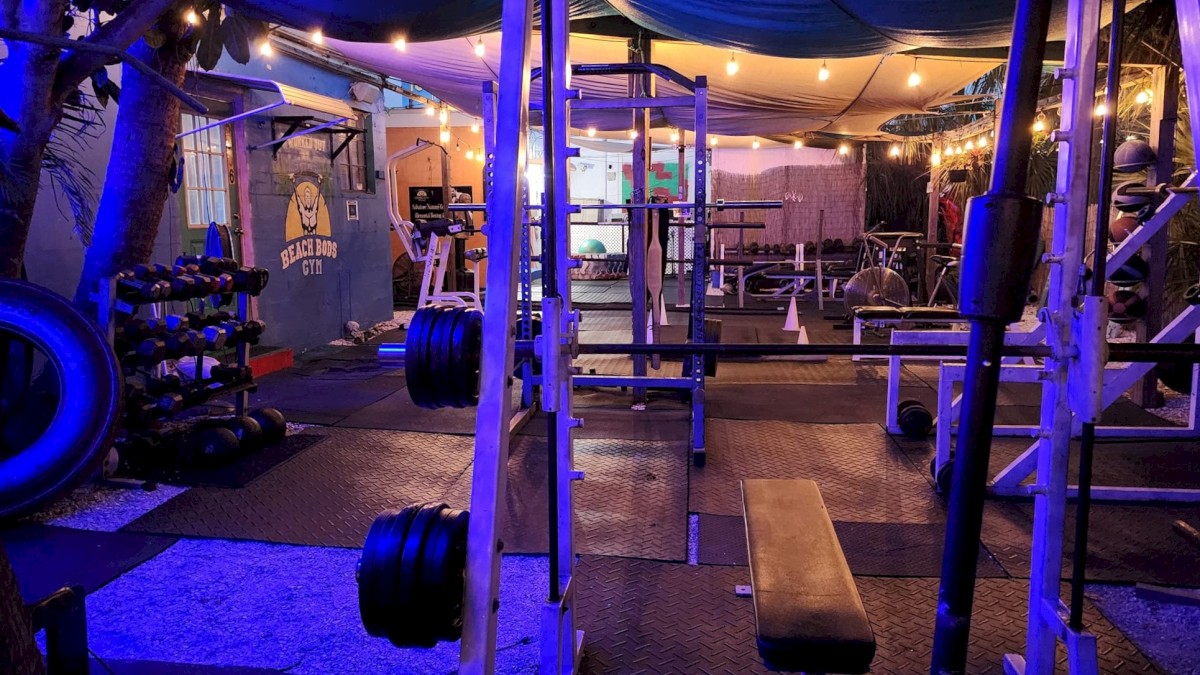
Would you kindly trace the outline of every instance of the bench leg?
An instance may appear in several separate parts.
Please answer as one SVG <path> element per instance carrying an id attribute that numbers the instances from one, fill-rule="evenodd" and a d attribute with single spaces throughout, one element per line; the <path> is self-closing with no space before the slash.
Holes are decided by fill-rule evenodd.
<path id="1" fill-rule="evenodd" d="M 952 404 L 953 398 L 953 380 L 945 373 L 944 367 L 939 369 L 938 391 L 935 424 L 936 431 L 935 464 L 934 477 L 950 459 L 952 430 L 955 419 L 955 410 Z"/>
<path id="2" fill-rule="evenodd" d="M 862 329 L 863 320 L 855 317 L 853 325 L 853 345 L 861 345 Z M 851 360 L 856 362 L 861 360 L 861 355 L 854 355 Z"/>
<path id="3" fill-rule="evenodd" d="M 892 434 L 900 433 L 897 417 L 897 408 L 899 401 L 899 394 L 901 371 L 901 359 L 896 355 L 889 358 L 888 380 L 885 417 L 887 431 Z"/>

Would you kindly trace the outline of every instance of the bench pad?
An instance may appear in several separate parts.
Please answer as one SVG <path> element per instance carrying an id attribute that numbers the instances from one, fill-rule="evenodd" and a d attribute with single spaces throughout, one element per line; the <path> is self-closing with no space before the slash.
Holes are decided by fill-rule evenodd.
<path id="1" fill-rule="evenodd" d="M 769 669 L 827 673 L 868 673 L 877 646 L 854 580 L 841 549 L 831 521 L 815 482 L 808 480 L 753 479 L 741 482 L 759 650 Z"/>

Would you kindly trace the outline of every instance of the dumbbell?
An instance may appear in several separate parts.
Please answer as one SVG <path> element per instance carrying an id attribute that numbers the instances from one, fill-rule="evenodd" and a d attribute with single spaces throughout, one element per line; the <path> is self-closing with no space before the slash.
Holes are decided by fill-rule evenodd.
<path id="1" fill-rule="evenodd" d="M 177 414 L 183 409 L 184 397 L 178 393 L 166 393 L 155 396 L 147 395 L 138 395 L 127 400 L 125 404 L 126 417 L 135 423 L 142 424 L 148 423 L 161 416 L 171 416 Z"/>
<path id="2" fill-rule="evenodd" d="M 195 265 L 205 274 L 216 275 L 226 272 L 233 272 L 237 270 L 239 266 L 236 260 L 224 257 L 189 255 L 177 257 L 176 265 L 180 266 Z"/>
<path id="3" fill-rule="evenodd" d="M 160 377 L 152 378 L 147 378 L 145 388 L 150 394 L 157 395 L 167 393 L 179 393 L 183 388 L 183 383 L 180 377 L 174 374 L 167 374 Z"/>
<path id="4" fill-rule="evenodd" d="M 273 445 L 283 440 L 287 432 L 285 416 L 276 409 L 267 407 L 253 410 L 248 415 L 258 421 L 263 433 L 263 445 Z"/>
<path id="5" fill-rule="evenodd" d="M 897 422 L 904 434 L 910 438 L 917 439 L 926 437 L 932 429 L 933 423 L 933 417 L 930 411 L 919 401 L 910 399 L 900 402 L 897 411 Z"/>
<path id="6" fill-rule="evenodd" d="M 204 345 L 204 337 L 196 331 L 191 329 L 168 334 L 164 340 L 167 354 L 172 358 L 177 358 L 196 355 Z"/>
<path id="7" fill-rule="evenodd" d="M 267 270 L 263 268 L 251 267 L 241 267 L 232 273 L 234 281 L 233 290 L 245 292 L 253 296 L 259 295 L 265 288 L 268 282 L 269 274 Z"/>
<path id="8" fill-rule="evenodd" d="M 834 246 L 834 242 L 831 238 L 827 238 L 823 240 L 821 245 L 821 249 L 823 253 L 832 253 Z"/>
<path id="9" fill-rule="evenodd" d="M 244 453 L 256 450 L 262 447 L 264 438 L 263 428 L 255 418 L 247 415 L 238 417 L 202 420 L 198 425 L 199 429 L 216 428 L 223 428 L 233 432 L 239 443 L 239 449 Z"/>
<path id="10" fill-rule="evenodd" d="M 212 326 L 235 320 L 229 312 L 220 311 L 207 314 L 202 314 L 195 312 L 190 312 L 185 315 L 190 328 L 199 329 L 208 326 Z"/>
<path id="11" fill-rule="evenodd" d="M 156 338 L 146 338 L 137 343 L 133 348 L 134 358 L 139 362 L 148 365 L 152 365 L 161 361 L 167 357 L 167 348 L 164 340 Z"/>
<path id="12" fill-rule="evenodd" d="M 164 299 L 170 294 L 171 286 L 167 281 L 148 279 L 143 280 L 130 277 L 118 278 L 118 295 L 124 299 L 145 302 L 152 302 Z"/>
<path id="13" fill-rule="evenodd" d="M 748 247 L 748 251 L 753 255 L 758 253 L 760 247 L 758 242 L 751 242 Z"/>
<path id="14" fill-rule="evenodd" d="M 180 463 L 186 468 L 204 468 L 222 465 L 237 457 L 240 451 L 241 444 L 236 434 L 228 428 L 220 427 L 210 427 L 197 430 L 186 438 L 180 458 Z"/>
<path id="15" fill-rule="evenodd" d="M 153 263 L 135 265 L 132 271 L 134 278 L 141 279 L 169 279 L 173 274 L 173 269 L 164 265 Z"/>

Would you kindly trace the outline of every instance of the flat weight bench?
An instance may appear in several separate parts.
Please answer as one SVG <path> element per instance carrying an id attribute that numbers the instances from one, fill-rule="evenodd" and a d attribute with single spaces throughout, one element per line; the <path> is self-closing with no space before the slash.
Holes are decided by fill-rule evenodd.
<path id="1" fill-rule="evenodd" d="M 741 481 L 759 652 L 769 669 L 815 673 L 868 673 L 876 648 L 873 632 L 829 516 L 815 482 L 808 480 L 776 479 L 757 479 Z"/>
<path id="2" fill-rule="evenodd" d="M 949 307 L 934 307 L 912 306 L 895 307 L 889 306 L 860 306 L 852 309 L 853 319 L 853 344 L 860 345 L 864 324 L 879 327 L 911 322 L 920 322 L 938 324 L 949 324 L 964 323 L 969 321 L 960 315 L 957 309 Z M 858 361 L 867 358 L 886 358 L 884 357 L 865 357 L 856 354 L 851 360 Z"/>

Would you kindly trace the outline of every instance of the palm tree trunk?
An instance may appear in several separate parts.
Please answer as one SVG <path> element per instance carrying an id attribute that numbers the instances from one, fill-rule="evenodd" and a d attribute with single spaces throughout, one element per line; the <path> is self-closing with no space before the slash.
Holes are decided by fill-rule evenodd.
<path id="1" fill-rule="evenodd" d="M 153 250 L 168 191 L 168 172 L 172 161 L 174 138 L 180 123 L 180 102 L 136 69 L 123 65 L 121 100 L 114 128 L 114 139 L 103 190 L 98 209 L 92 244 L 87 253 L 74 302 L 84 307 L 91 307 L 90 297 L 100 279 L 138 264 L 148 262 Z M 153 49 L 141 40 L 130 48 L 131 54 L 151 65 L 169 81 L 182 85 L 187 63 L 187 52 L 176 48 L 176 36 L 169 36 L 166 44 L 160 49 Z"/>

